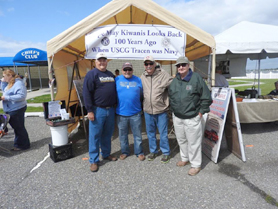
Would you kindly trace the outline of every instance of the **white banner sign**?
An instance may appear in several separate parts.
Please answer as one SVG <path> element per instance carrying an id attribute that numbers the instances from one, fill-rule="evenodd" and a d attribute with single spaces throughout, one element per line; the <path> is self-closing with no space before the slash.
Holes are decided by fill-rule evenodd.
<path id="1" fill-rule="evenodd" d="M 85 36 L 86 55 L 85 59 L 95 59 L 97 53 L 102 52 L 106 54 L 109 59 L 142 59 L 148 55 L 152 55 L 155 60 L 175 60 L 179 57 L 185 55 L 186 34 L 171 26 L 159 25 L 148 25 L 125 24 L 121 25 L 109 25 L 96 28 Z"/>

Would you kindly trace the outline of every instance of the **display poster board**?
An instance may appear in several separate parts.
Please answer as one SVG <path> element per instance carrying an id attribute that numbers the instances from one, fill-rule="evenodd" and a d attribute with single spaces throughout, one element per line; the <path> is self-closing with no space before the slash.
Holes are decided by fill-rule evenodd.
<path id="1" fill-rule="evenodd" d="M 245 161 L 245 156 L 243 148 L 242 138 L 238 114 L 236 106 L 236 101 L 235 96 L 234 89 L 228 88 L 212 88 L 211 97 L 212 95 L 213 102 L 210 107 L 210 111 L 208 114 L 205 127 L 202 148 L 203 153 L 207 155 L 213 162 L 217 163 L 218 158 L 224 131 L 225 131 L 226 138 L 229 150 L 244 161 Z M 235 129 L 227 128 L 227 124 L 231 124 L 235 121 Z M 233 146 L 237 144 L 240 146 Z"/>
<path id="2" fill-rule="evenodd" d="M 83 87 L 84 79 L 80 79 L 82 80 L 73 80 L 73 81 L 77 94 L 80 104 L 81 108 L 82 107 L 84 106 L 83 91 Z"/>
<path id="3" fill-rule="evenodd" d="M 48 102 L 48 118 L 52 118 L 61 117 L 61 113 L 60 113 L 62 102 L 58 100 L 56 101 L 52 101 Z"/>
<path id="4" fill-rule="evenodd" d="M 246 162 L 246 159 L 244 147 L 242 136 L 240 123 L 239 118 L 235 93 L 234 89 L 231 89 L 231 100 L 229 104 L 226 121 L 224 131 L 225 129 L 225 135 L 227 143 L 228 149 L 228 150 L 234 154 L 243 161 Z"/>
<path id="5" fill-rule="evenodd" d="M 74 84 L 79 101 L 79 109 L 77 106 L 77 108 L 74 112 L 76 113 L 73 115 L 78 116 L 76 115 L 80 116 L 80 113 L 78 112 L 82 112 L 81 113 L 83 124 L 84 131 L 86 139 L 88 140 L 88 134 L 85 119 L 84 120 L 86 113 L 87 115 L 87 111 L 85 107 L 83 95 L 83 87 L 84 79 L 80 79 L 82 80 L 73 80 L 73 84 Z M 80 111 L 77 110 L 80 109 Z"/>

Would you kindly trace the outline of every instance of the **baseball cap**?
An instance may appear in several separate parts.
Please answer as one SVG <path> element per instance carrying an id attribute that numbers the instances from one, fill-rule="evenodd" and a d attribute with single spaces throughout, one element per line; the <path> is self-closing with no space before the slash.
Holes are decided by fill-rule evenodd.
<path id="1" fill-rule="evenodd" d="M 150 61 L 154 62 L 155 61 L 153 57 L 150 55 L 146 56 L 144 59 L 144 63 L 146 61 Z"/>
<path id="2" fill-rule="evenodd" d="M 107 56 L 102 52 L 101 52 L 96 55 L 96 59 L 104 58 L 107 59 Z"/>
<path id="3" fill-rule="evenodd" d="M 182 56 L 178 58 L 175 65 L 181 64 L 184 63 L 189 63 L 189 61 L 187 57 Z"/>
<path id="4" fill-rule="evenodd" d="M 133 67 L 131 63 L 127 62 L 123 64 L 122 69 L 129 68 L 133 69 Z"/>

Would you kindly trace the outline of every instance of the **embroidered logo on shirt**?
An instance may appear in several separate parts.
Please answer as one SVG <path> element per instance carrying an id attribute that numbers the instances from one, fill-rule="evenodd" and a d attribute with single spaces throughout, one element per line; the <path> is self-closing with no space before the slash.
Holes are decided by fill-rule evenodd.
<path id="1" fill-rule="evenodd" d="M 114 82 L 114 78 L 112 77 L 99 77 L 99 79 L 101 83 L 108 82 Z"/>
<path id="2" fill-rule="evenodd" d="M 186 88 L 186 90 L 192 90 L 192 85 L 187 85 Z"/>
<path id="3" fill-rule="evenodd" d="M 137 83 L 135 82 L 120 82 L 120 86 L 123 87 L 129 88 L 130 87 L 136 87 L 137 85 Z"/>

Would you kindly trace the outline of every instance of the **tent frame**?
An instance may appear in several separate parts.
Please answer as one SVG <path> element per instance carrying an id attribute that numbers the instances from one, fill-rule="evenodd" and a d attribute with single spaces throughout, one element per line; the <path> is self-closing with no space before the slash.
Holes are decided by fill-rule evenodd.
<path id="1" fill-rule="evenodd" d="M 68 99 L 66 89 L 59 89 L 59 82 L 64 82 L 62 78 L 66 72 L 65 66 L 69 65 L 79 59 L 84 59 L 86 51 L 85 46 L 85 35 L 97 27 L 112 24 L 136 24 L 169 25 L 185 33 L 187 38 L 186 37 L 185 55 L 189 60 L 193 61 L 198 58 L 203 57 L 212 53 L 211 67 L 212 85 L 214 85 L 215 53 L 216 44 L 213 36 L 167 10 L 151 0 L 113 0 L 101 8 L 85 18 L 47 42 L 48 69 L 51 92 L 51 99 L 54 100 L 54 93 L 52 69 L 54 69 L 56 80 L 57 78 L 57 91 L 55 99 L 60 100 Z M 169 64 L 176 60 L 159 60 L 158 62 L 162 65 Z M 84 74 L 86 67 L 80 65 L 79 69 Z M 83 60 L 84 65 L 88 65 L 90 63 Z M 61 73 L 57 73 L 55 72 L 61 68 Z M 141 55 L 139 59 L 146 55 Z M 62 88 L 66 86 L 61 84 Z M 210 88 L 211 83 L 208 83 Z M 68 85 L 72 85 L 69 82 Z"/>

